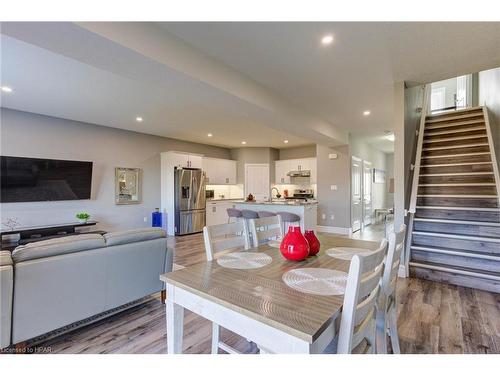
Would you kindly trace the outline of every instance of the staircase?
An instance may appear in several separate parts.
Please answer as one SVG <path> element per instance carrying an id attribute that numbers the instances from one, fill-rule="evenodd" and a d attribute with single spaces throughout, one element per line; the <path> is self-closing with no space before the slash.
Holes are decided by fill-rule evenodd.
<path id="1" fill-rule="evenodd" d="M 490 147 L 492 143 L 486 110 L 481 107 L 426 116 L 421 152 L 415 212 L 412 218 L 410 252 L 410 275 L 421 278 L 496 292 L 500 292 L 500 208 L 497 187 L 498 172 L 494 152 Z"/>

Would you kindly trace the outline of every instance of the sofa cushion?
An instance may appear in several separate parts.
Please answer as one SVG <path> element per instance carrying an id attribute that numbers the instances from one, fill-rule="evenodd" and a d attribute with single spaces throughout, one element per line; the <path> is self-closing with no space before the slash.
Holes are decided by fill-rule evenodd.
<path id="1" fill-rule="evenodd" d="M 0 266 L 6 266 L 11 265 L 13 264 L 11 255 L 10 251 L 0 251 Z"/>
<path id="2" fill-rule="evenodd" d="M 111 246 L 124 244 L 129 243 L 149 240 L 166 237 L 166 234 L 164 230 L 159 228 L 142 228 L 138 229 L 107 233 L 104 236 L 107 246 Z"/>
<path id="3" fill-rule="evenodd" d="M 13 262 L 19 262 L 29 260 L 76 252 L 103 247 L 105 246 L 105 242 L 103 236 L 96 234 L 80 234 L 34 242 L 24 245 L 18 246 L 12 253 Z"/>

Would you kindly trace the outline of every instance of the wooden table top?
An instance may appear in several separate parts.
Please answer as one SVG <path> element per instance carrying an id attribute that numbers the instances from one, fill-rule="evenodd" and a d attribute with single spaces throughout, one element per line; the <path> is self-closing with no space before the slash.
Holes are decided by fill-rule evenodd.
<path id="1" fill-rule="evenodd" d="M 324 296 L 302 293 L 287 286 L 282 280 L 282 275 L 291 269 L 308 267 L 336 269 L 347 272 L 350 262 L 333 258 L 325 254 L 326 249 L 337 246 L 354 247 L 372 250 L 376 250 L 380 242 L 357 240 L 329 235 L 318 235 L 321 245 L 321 252 L 316 256 L 312 256 L 301 262 L 294 262 L 284 259 L 279 249 L 264 245 L 248 250 L 254 252 L 264 252 L 273 258 L 272 263 L 261 268 L 245 270 L 224 268 L 218 265 L 216 260 L 209 262 L 202 262 L 180 270 L 161 275 L 160 279 L 171 284 L 245 315 L 251 318 L 286 332 L 294 336 L 312 343 L 330 323 L 333 316 L 339 312 L 343 303 L 343 296 Z"/>

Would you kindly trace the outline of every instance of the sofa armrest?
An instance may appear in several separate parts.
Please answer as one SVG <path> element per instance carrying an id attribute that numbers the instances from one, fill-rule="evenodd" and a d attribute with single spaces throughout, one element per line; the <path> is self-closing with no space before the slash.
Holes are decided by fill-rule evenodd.
<path id="1" fill-rule="evenodd" d="M 171 248 L 167 247 L 166 249 L 166 253 L 165 262 L 164 272 L 167 273 L 172 271 L 173 267 L 174 250 Z"/>

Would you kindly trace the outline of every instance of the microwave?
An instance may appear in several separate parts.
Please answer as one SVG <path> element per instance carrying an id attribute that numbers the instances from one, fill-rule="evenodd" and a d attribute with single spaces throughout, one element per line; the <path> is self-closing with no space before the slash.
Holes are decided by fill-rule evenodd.
<path id="1" fill-rule="evenodd" d="M 213 199 L 214 197 L 214 190 L 205 190 L 205 198 L 208 199 Z"/>

